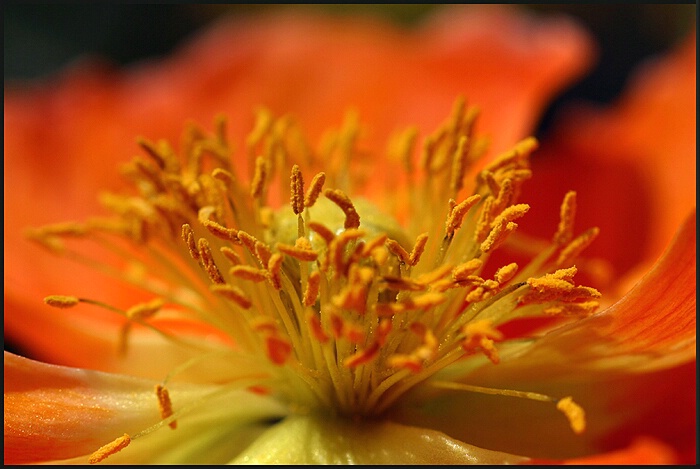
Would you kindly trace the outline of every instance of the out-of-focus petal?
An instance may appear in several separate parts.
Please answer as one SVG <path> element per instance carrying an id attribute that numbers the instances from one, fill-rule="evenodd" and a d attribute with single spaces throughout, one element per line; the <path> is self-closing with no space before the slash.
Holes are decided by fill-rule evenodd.
<path id="1" fill-rule="evenodd" d="M 524 186 L 521 200 L 533 205 L 521 228 L 535 234 L 549 238 L 557 222 L 557 205 L 567 190 L 578 190 L 577 228 L 582 231 L 591 226 L 600 226 L 600 235 L 585 254 L 606 259 L 617 279 L 628 272 L 636 281 L 657 259 L 696 200 L 696 37 L 694 33 L 668 54 L 648 61 L 636 71 L 620 99 L 611 108 L 573 107 L 561 116 L 533 160 L 534 179 Z M 631 285 L 623 283 L 616 293 L 623 294 Z"/>
<path id="2" fill-rule="evenodd" d="M 72 294 L 120 306 L 142 300 L 142 296 L 82 266 L 51 256 L 22 238 L 25 227 L 101 214 L 95 199 L 100 189 L 121 187 L 116 168 L 138 150 L 133 138 L 138 135 L 177 142 L 186 118 L 207 125 L 219 111 L 230 115 L 230 136 L 238 151 L 253 124 L 252 110 L 262 104 L 276 112 L 296 115 L 313 140 L 330 125 L 339 125 L 348 106 L 354 108 L 368 127 L 362 138 L 364 145 L 382 152 L 388 133 L 414 123 L 429 132 L 441 122 L 456 96 L 461 94 L 484 109 L 481 127 L 492 139 L 496 151 L 528 133 L 548 98 L 585 69 L 591 58 L 589 38 L 573 24 L 563 19 L 530 18 L 508 8 L 457 8 L 412 33 L 371 21 L 288 14 L 275 15 L 242 22 L 224 20 L 168 59 L 121 72 L 83 61 L 50 82 L 26 87 L 6 86 L 4 132 L 5 281 L 6 331 L 12 336 L 26 325 L 19 318 L 31 316 L 36 329 L 50 324 L 55 335 L 65 332 L 73 341 L 56 360 L 70 354 L 70 364 L 95 366 L 88 353 L 95 346 L 94 333 L 83 342 L 75 328 L 108 326 L 116 335 L 119 325 L 114 321 L 101 322 L 99 311 L 57 312 L 40 303 L 46 294 Z M 29 353 L 40 350 L 41 334 L 25 334 L 19 338 Z M 81 246 L 81 254 L 94 254 L 92 246 Z M 78 314 L 84 323 L 71 326 Z"/>
<path id="3" fill-rule="evenodd" d="M 509 454 L 486 450 L 452 439 L 439 432 L 428 429 L 412 427 L 388 422 L 355 422 L 315 416 L 298 416 L 288 418 L 265 433 L 232 462 L 247 464 L 360 464 L 365 465 L 396 464 L 501 464 L 523 462 L 526 458 Z"/>
<path id="4" fill-rule="evenodd" d="M 4 423 L 5 464 L 11 464 L 72 459 L 77 463 L 86 463 L 89 455 L 105 444 L 126 433 L 133 437 L 162 420 L 153 381 L 105 373 L 44 364 L 5 352 L 4 363 Z M 165 426 L 133 440 L 128 447 L 106 460 L 111 463 L 186 463 L 199 462 L 224 463 L 246 447 L 254 437 L 285 414 L 285 409 L 273 400 L 244 391 L 213 386 L 196 386 L 175 383 L 167 385 L 174 412 L 183 412 L 177 419 L 177 427 L 174 431 Z M 223 438 L 227 438 L 227 444 L 220 444 Z M 235 400 L 236 406 L 229 405 Z"/>
<path id="5" fill-rule="evenodd" d="M 4 463 L 13 464 L 62 459 L 89 454 L 124 433 L 137 431 L 156 423 L 160 418 L 157 400 L 152 383 L 136 379 L 43 364 L 4 352 Z"/>

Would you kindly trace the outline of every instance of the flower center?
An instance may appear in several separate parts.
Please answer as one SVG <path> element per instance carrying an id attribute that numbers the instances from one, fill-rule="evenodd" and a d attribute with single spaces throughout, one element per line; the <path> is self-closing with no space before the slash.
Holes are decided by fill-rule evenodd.
<path id="1" fill-rule="evenodd" d="M 44 227 L 34 231 L 31 237 L 58 252 L 89 262 L 62 242 L 68 236 L 90 236 L 115 251 L 110 237 L 127 242 L 140 256 L 129 260 L 139 268 L 116 272 L 120 279 L 139 284 L 157 296 L 155 300 L 123 310 L 87 299 L 51 295 L 46 302 L 63 308 L 82 302 L 98 304 L 125 316 L 121 342 L 126 348 L 131 324 L 142 324 L 177 340 L 158 326 L 158 316 L 168 308 L 190 320 L 205 323 L 230 338 L 237 351 L 265 363 L 252 390 L 269 393 L 296 409 L 324 408 L 351 417 L 377 417 L 396 404 L 408 391 L 431 380 L 440 371 L 460 360 L 484 357 L 496 365 L 510 345 L 528 344 L 536 339 L 525 336 L 507 337 L 500 328 L 515 319 L 556 316 L 570 321 L 594 312 L 599 292 L 574 283 L 576 257 L 596 236 L 597 228 L 574 237 L 575 193 L 567 193 L 562 204 L 560 223 L 548 247 L 522 267 L 517 264 L 489 265 L 490 254 L 509 241 L 530 206 L 516 203 L 521 184 L 531 176 L 527 160 L 537 143 L 530 137 L 486 164 L 479 162 L 486 146 L 473 129 L 478 112 L 458 100 L 448 121 L 424 139 L 420 158 L 414 159 L 415 129 L 399 135 L 391 142 L 389 163 L 403 166 L 403 172 L 372 166 L 359 147 L 360 127 L 352 116 L 313 151 L 290 118 L 275 119 L 266 111 L 261 111 L 244 147 L 252 173 L 248 179 L 235 167 L 221 118 L 212 136 L 193 126 L 185 134 L 181 159 L 166 142 L 139 141 L 148 158 L 137 157 L 124 169 L 138 191 L 135 196 L 108 195 L 102 200 L 114 213 L 113 218 Z M 569 417 L 576 432 L 584 429 L 582 411 L 568 398 L 559 400 L 542 395 L 435 381 L 436 388 L 495 393 L 554 402 Z M 173 411 L 164 385 L 155 392 L 165 420 L 174 424 Z M 392 175 L 392 186 L 380 192 L 371 189 L 381 180 L 376 171 Z M 390 206 L 402 224 L 385 214 Z M 352 194 L 371 195 L 373 202 Z"/>

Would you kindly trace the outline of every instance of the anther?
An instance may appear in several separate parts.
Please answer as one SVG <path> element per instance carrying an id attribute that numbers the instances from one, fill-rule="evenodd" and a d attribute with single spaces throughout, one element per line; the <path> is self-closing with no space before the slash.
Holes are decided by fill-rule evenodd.
<path id="1" fill-rule="evenodd" d="M 251 196 L 255 199 L 260 199 L 262 196 L 267 173 L 266 162 L 263 157 L 259 156 L 256 160 L 255 169 L 253 180 L 251 184 Z"/>
<path id="2" fill-rule="evenodd" d="M 242 262 L 240 256 L 231 248 L 227 246 L 226 246 L 219 248 L 222 253 L 229 261 L 233 266 L 242 264 Z"/>
<path id="3" fill-rule="evenodd" d="M 559 400 L 556 405 L 557 409 L 564 413 L 567 418 L 574 433 L 579 434 L 583 433 L 586 427 L 585 413 L 582 407 L 575 403 L 570 396 L 568 396 Z"/>
<path id="4" fill-rule="evenodd" d="M 385 243 L 386 246 L 389 251 L 390 252 L 399 258 L 400 261 L 405 264 L 409 264 L 410 256 L 408 252 L 396 241 L 392 239 L 387 239 Z"/>
<path id="5" fill-rule="evenodd" d="M 321 173 L 316 174 L 312 180 L 304 198 L 304 203 L 305 207 L 312 207 L 315 203 L 321 193 L 323 185 L 325 182 L 326 176 L 324 172 L 319 172 Z"/>
<path id="6" fill-rule="evenodd" d="M 287 341 L 281 338 L 274 336 L 269 336 L 265 338 L 265 344 L 268 358 L 276 365 L 283 365 L 291 354 L 292 350 L 291 344 Z"/>
<path id="7" fill-rule="evenodd" d="M 125 433 L 124 435 L 103 446 L 96 451 L 89 457 L 88 462 L 91 464 L 95 464 L 100 462 L 112 455 L 117 453 L 125 448 L 130 444 L 131 440 L 130 436 Z"/>
<path id="8" fill-rule="evenodd" d="M 338 189 L 327 189 L 322 193 L 330 200 L 338 206 L 344 213 L 346 218 L 344 225 L 344 229 L 358 228 L 360 225 L 360 218 L 350 198 L 342 191 Z"/>
<path id="9" fill-rule="evenodd" d="M 204 238 L 200 238 L 198 242 L 199 253 L 205 270 L 212 281 L 217 284 L 223 284 L 225 281 L 215 263 L 208 241 Z"/>
<path id="10" fill-rule="evenodd" d="M 560 220 L 557 231 L 553 238 L 553 242 L 558 245 L 564 245 L 570 241 L 573 235 L 573 228 L 575 219 L 576 207 L 576 191 L 569 191 L 565 196 L 561 205 L 560 212 Z"/>
<path id="11" fill-rule="evenodd" d="M 219 294 L 225 298 L 235 303 L 239 306 L 244 309 L 248 309 L 252 306 L 252 302 L 245 294 L 241 289 L 235 286 L 227 284 L 218 284 L 214 285 L 210 285 L 210 289 L 214 292 Z"/>
<path id="12" fill-rule="evenodd" d="M 517 271 L 518 267 L 517 263 L 512 263 L 498 269 L 494 276 L 495 280 L 500 284 L 503 284 L 511 280 Z"/>
<path id="13" fill-rule="evenodd" d="M 256 282 L 260 282 L 266 280 L 268 277 L 268 273 L 264 270 L 256 268 L 251 266 L 243 265 L 234 265 L 229 271 L 230 275 L 241 279 Z"/>
<path id="14" fill-rule="evenodd" d="M 155 390 L 157 397 L 162 419 L 166 419 L 173 415 L 172 405 L 168 390 L 164 387 L 159 384 L 155 386 Z M 174 420 L 169 423 L 170 428 L 174 429 L 178 426 L 176 420 Z"/>
<path id="15" fill-rule="evenodd" d="M 76 305 L 80 302 L 79 298 L 72 296 L 52 295 L 44 298 L 44 301 L 47 305 L 58 308 L 68 308 L 72 307 Z"/>
<path id="16" fill-rule="evenodd" d="M 275 253 L 271 255 L 267 264 L 267 268 L 269 272 L 269 280 L 273 287 L 278 290 L 282 289 L 281 275 L 280 277 L 283 259 L 282 255 L 278 253 Z"/>
<path id="17" fill-rule="evenodd" d="M 450 184 L 450 188 L 455 195 L 462 189 L 464 176 L 466 169 L 466 158 L 468 150 L 468 143 L 469 139 L 465 136 L 461 136 L 456 150 L 453 157 L 452 170 Z"/>
<path id="18" fill-rule="evenodd" d="M 466 214 L 482 197 L 478 194 L 474 194 L 458 204 L 454 206 L 449 215 L 446 222 L 446 234 L 448 238 L 451 238 L 455 232 L 461 225 Z"/>
<path id="19" fill-rule="evenodd" d="M 318 253 L 310 249 L 304 249 L 296 246 L 292 246 L 287 244 L 281 243 L 277 243 L 275 247 L 281 252 L 297 259 L 301 261 L 315 261 L 318 257 Z"/>
<path id="20" fill-rule="evenodd" d="M 182 224 L 182 237 L 186 244 L 188 248 L 190 254 L 192 258 L 196 261 L 200 261 L 200 256 L 195 239 L 195 235 L 194 232 L 189 224 Z"/>
<path id="21" fill-rule="evenodd" d="M 303 212 L 305 203 L 304 196 L 304 183 L 300 168 L 295 164 L 292 168 L 290 187 L 291 193 L 291 206 L 294 214 L 298 215 Z"/>
<path id="22" fill-rule="evenodd" d="M 307 224 L 308 228 L 315 232 L 324 239 L 324 240 L 328 246 L 331 243 L 335 237 L 335 234 L 328 228 L 324 225 L 317 222 L 311 221 Z"/>
<path id="23" fill-rule="evenodd" d="M 452 278 L 456 281 L 460 281 L 465 279 L 480 269 L 484 262 L 477 258 L 475 258 L 463 264 L 461 264 L 455 267 L 452 272 Z"/>
<path id="24" fill-rule="evenodd" d="M 560 253 L 557 259 L 556 264 L 559 266 L 564 265 L 572 261 L 595 240 L 599 233 L 599 228 L 594 227 L 587 230 L 569 243 Z"/>
<path id="25" fill-rule="evenodd" d="M 317 271 L 313 271 L 308 277 L 306 289 L 305 289 L 303 298 L 303 302 L 305 306 L 311 306 L 315 303 L 319 293 L 320 283 L 320 273 Z"/>
<path id="26" fill-rule="evenodd" d="M 416 242 L 409 256 L 408 263 L 409 265 L 414 266 L 418 263 L 425 249 L 426 244 L 428 240 L 428 233 L 423 233 L 417 237 Z"/>
<path id="27" fill-rule="evenodd" d="M 149 318 L 155 315 L 164 305 L 164 300 L 157 298 L 147 303 L 142 303 L 132 307 L 127 310 L 126 313 L 127 318 L 131 320 L 144 320 Z"/>

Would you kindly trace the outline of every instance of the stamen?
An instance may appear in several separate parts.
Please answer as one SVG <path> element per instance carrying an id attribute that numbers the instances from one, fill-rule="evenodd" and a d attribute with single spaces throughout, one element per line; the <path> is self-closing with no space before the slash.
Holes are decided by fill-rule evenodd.
<path id="1" fill-rule="evenodd" d="M 255 282 L 260 282 L 268 279 L 268 275 L 267 271 L 253 267 L 245 265 L 234 265 L 229 271 L 231 276 Z"/>
<path id="2" fill-rule="evenodd" d="M 305 306 L 311 306 L 315 303 L 318 296 L 320 285 L 320 273 L 317 271 L 313 271 L 309 276 L 307 282 L 307 286 L 304 293 L 303 302 Z"/>
<path id="3" fill-rule="evenodd" d="M 324 172 L 320 172 L 314 176 L 306 193 L 304 200 L 304 205 L 307 207 L 312 207 L 315 203 L 321 193 L 323 185 L 325 182 L 326 176 Z"/>
<path id="4" fill-rule="evenodd" d="M 44 298 L 44 302 L 48 305 L 53 307 L 62 308 L 69 308 L 75 306 L 80 302 L 79 298 L 72 296 L 55 295 L 51 295 Z"/>
<path id="5" fill-rule="evenodd" d="M 558 245 L 564 245 L 570 241 L 573 235 L 573 228 L 576 210 L 576 191 L 569 191 L 565 196 L 560 209 L 560 220 L 557 231 L 553 238 L 553 242 Z"/>
<path id="6" fill-rule="evenodd" d="M 315 261 L 318 257 L 318 253 L 310 249 L 306 249 L 281 243 L 277 243 L 276 248 L 281 252 L 297 259 L 301 261 L 308 261 L 306 262 Z M 304 237 L 299 239 L 305 239 Z"/>
<path id="7" fill-rule="evenodd" d="M 326 189 L 323 194 L 338 206 L 344 212 L 346 217 L 344 225 L 344 229 L 358 228 L 360 225 L 360 218 L 356 210 L 349 197 L 342 191 L 338 189 Z"/>
<path id="8" fill-rule="evenodd" d="M 282 288 L 282 284 L 280 275 L 283 258 L 281 254 L 275 253 L 269 259 L 267 267 L 270 274 L 269 276 L 269 280 L 272 285 L 276 290 L 280 290 Z"/>
<path id="9" fill-rule="evenodd" d="M 294 214 L 298 215 L 303 212 L 305 200 L 304 199 L 304 184 L 302 175 L 299 166 L 295 164 L 292 168 L 291 181 L 291 204 Z"/>
<path id="10" fill-rule="evenodd" d="M 168 390 L 164 387 L 159 384 L 155 386 L 155 387 L 162 419 L 166 419 L 172 415 L 173 416 L 172 405 Z M 177 420 L 172 420 L 169 424 L 170 428 L 176 429 L 177 425 Z"/>
<path id="11" fill-rule="evenodd" d="M 307 223 L 307 226 L 316 233 L 323 238 L 327 245 L 330 245 L 334 238 L 335 238 L 335 234 L 328 228 L 324 225 L 317 222 L 312 221 Z"/>
<path id="12" fill-rule="evenodd" d="M 237 304 L 239 306 L 244 309 L 248 309 L 252 306 L 252 302 L 245 294 L 241 289 L 235 286 L 227 284 L 218 284 L 214 285 L 211 285 L 210 288 L 213 292 L 217 293 L 230 300 Z"/>
<path id="13" fill-rule="evenodd" d="M 579 434 L 583 433 L 586 427 L 585 414 L 584 409 L 574 402 L 573 401 L 572 397 L 568 396 L 559 400 L 557 403 L 557 409 L 563 412 L 566 416 L 574 433 Z"/>
<path id="14" fill-rule="evenodd" d="M 225 246 L 224 246 L 220 248 L 220 250 L 225 257 L 230 261 L 233 266 L 242 264 L 241 258 L 240 257 L 232 248 Z"/>
<path id="15" fill-rule="evenodd" d="M 428 233 L 424 233 L 419 235 L 413 248 L 409 256 L 408 263 L 409 265 L 414 266 L 418 263 L 425 249 L 426 244 L 428 240 Z"/>
<path id="16" fill-rule="evenodd" d="M 409 264 L 410 260 L 410 256 L 408 252 L 396 241 L 392 239 L 387 239 L 385 243 L 386 246 L 389 251 L 390 252 L 399 258 L 400 261 L 405 264 Z"/>
<path id="17" fill-rule="evenodd" d="M 130 308 L 126 311 L 126 315 L 128 319 L 132 320 L 136 319 L 140 320 L 144 320 L 149 318 L 156 314 L 164 305 L 164 300 L 158 298 L 146 303 L 142 303 L 134 306 Z"/>
<path id="18" fill-rule="evenodd" d="M 200 257 L 199 250 L 195 241 L 195 236 L 194 232 L 189 224 L 182 224 L 182 237 L 186 244 L 188 248 L 189 252 L 191 256 L 195 261 L 199 261 Z"/>
<path id="19" fill-rule="evenodd" d="M 217 284 L 223 284 L 225 281 L 215 263 L 208 241 L 204 238 L 200 238 L 198 242 L 199 254 L 206 272 L 212 281 Z"/>
<path id="20" fill-rule="evenodd" d="M 557 409 L 564 413 L 568 420 L 572 431 L 577 434 L 582 434 L 586 427 L 585 413 L 582 407 L 575 403 L 570 396 L 561 399 L 557 399 L 547 395 L 537 393 L 512 390 L 489 388 L 458 383 L 439 381 L 432 381 L 431 386 L 443 389 L 459 390 L 494 395 L 498 395 L 516 397 L 545 402 L 556 402 Z"/>
<path id="21" fill-rule="evenodd" d="M 593 242 L 598 235 L 600 230 L 596 226 L 587 230 L 569 243 L 560 253 L 555 264 L 558 266 L 566 265 L 572 261 L 585 249 Z"/>
<path id="22" fill-rule="evenodd" d="M 253 198 L 259 200 L 262 198 L 263 190 L 267 174 L 266 162 L 263 157 L 259 157 L 256 159 L 255 170 L 253 180 L 251 185 L 251 189 L 250 193 Z"/>
<path id="23" fill-rule="evenodd" d="M 466 163 L 468 148 L 468 138 L 464 135 L 460 137 L 457 149 L 454 154 L 450 184 L 450 187 L 454 194 L 456 194 L 463 188 L 463 181 L 466 169 Z"/>
<path id="24" fill-rule="evenodd" d="M 465 215 L 482 197 L 478 194 L 474 194 L 458 204 L 454 206 L 449 215 L 446 222 L 446 235 L 448 238 L 452 238 L 456 230 L 459 229 L 462 224 Z"/>
<path id="25" fill-rule="evenodd" d="M 95 464 L 100 462 L 112 455 L 117 453 L 128 446 L 130 444 L 131 440 L 130 436 L 126 433 L 122 436 L 117 438 L 113 441 L 103 446 L 96 451 L 89 457 L 88 462 L 91 464 Z"/>

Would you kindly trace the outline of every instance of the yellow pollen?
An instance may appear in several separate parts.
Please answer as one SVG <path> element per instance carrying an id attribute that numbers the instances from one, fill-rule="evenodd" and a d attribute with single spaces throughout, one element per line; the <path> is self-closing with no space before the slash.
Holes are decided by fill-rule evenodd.
<path id="1" fill-rule="evenodd" d="M 123 326 L 119 337 L 123 352 L 129 330 L 137 325 L 179 346 L 193 347 L 188 338 L 164 328 L 165 321 L 149 320 L 156 314 L 198 323 L 230 339 L 236 357 L 268 368 L 262 373 L 240 380 L 237 358 L 232 373 L 213 374 L 210 380 L 226 392 L 233 388 L 265 393 L 291 410 L 318 411 L 360 418 L 377 416 L 403 401 L 410 389 L 433 384 L 437 372 L 463 360 L 487 361 L 488 367 L 510 359 L 503 351 L 513 344 L 528 346 L 539 337 L 503 335 L 500 327 L 514 319 L 565 315 L 573 322 L 597 309 L 598 291 L 574 283 L 574 260 L 598 233 L 597 227 L 576 236 L 572 229 L 576 206 L 574 192 L 565 195 L 555 236 L 522 249 L 529 259 L 493 262 L 508 249 L 530 244 L 514 233 L 530 206 L 516 200 L 530 175 L 529 158 L 538 141 L 526 138 L 488 164 L 474 164 L 486 152 L 485 139 L 475 133 L 477 110 L 458 98 L 448 119 L 432 133 L 422 135 L 413 127 L 390 141 L 391 159 L 381 161 L 363 147 L 358 117 L 350 113 L 339 129 L 327 133 L 318 146 L 309 145 L 293 117 L 276 118 L 266 109 L 258 110 L 254 128 L 235 155 L 226 137 L 225 120 L 217 116 L 212 133 L 194 125 L 186 127 L 178 153 L 165 141 L 138 140 L 145 154 L 135 158 L 122 171 L 134 190 L 126 195 L 106 194 L 101 200 L 112 216 L 36 229 L 27 235 L 54 252 L 138 286 L 153 299 L 124 310 L 98 301 L 68 296 L 46 296 L 45 303 L 62 309 L 86 302 L 120 315 Z M 539 394 L 438 383 L 437 387 L 520 397 L 556 403 L 577 432 L 585 426 L 582 410 L 567 398 L 559 400 Z M 174 412 L 166 385 L 175 374 L 199 366 L 211 356 L 205 351 L 170 372 L 156 389 L 162 420 L 145 432 L 172 425 L 189 409 L 188 405 Z M 92 457 L 99 462 L 131 441 L 122 437 L 98 450 Z M 97 243 L 107 256 L 74 248 L 85 237 Z M 391 175 L 396 184 L 375 191 L 377 171 Z M 245 172 L 239 161 L 253 164 L 252 175 Z M 394 166 L 406 172 L 393 178 Z M 420 157 L 420 172 L 412 165 Z M 306 188 L 303 178 L 314 175 Z"/>
<path id="2" fill-rule="evenodd" d="M 147 303 L 143 303 L 130 308 L 126 311 L 126 315 L 128 319 L 135 319 L 142 320 L 147 319 L 153 316 L 163 307 L 164 303 L 162 299 L 158 298 Z"/>
<path id="3" fill-rule="evenodd" d="M 96 451 L 89 457 L 88 462 L 91 464 L 95 464 L 100 462 L 112 455 L 117 453 L 128 446 L 130 444 L 131 440 L 130 436 L 126 433 L 122 436 L 117 438 L 113 441 L 103 446 Z"/>
<path id="4" fill-rule="evenodd" d="M 199 250 L 197 244 L 195 240 L 195 236 L 194 232 L 189 224 L 182 224 L 182 237 L 186 244 L 188 248 L 190 254 L 192 258 L 196 261 L 200 260 Z"/>
<path id="5" fill-rule="evenodd" d="M 455 231 L 461 227 L 464 217 L 467 213 L 482 197 L 478 194 L 474 194 L 458 204 L 452 209 L 446 223 L 446 234 L 449 239 L 454 235 Z"/>
<path id="6" fill-rule="evenodd" d="M 262 157 L 258 157 L 256 160 L 254 177 L 251 185 L 251 189 L 250 193 L 253 198 L 258 200 L 262 198 L 265 181 L 267 172 L 265 159 Z"/>
<path id="7" fill-rule="evenodd" d="M 413 248 L 409 256 L 408 263 L 409 265 L 414 266 L 419 262 L 422 255 L 425 249 L 428 239 L 428 233 L 424 233 L 419 235 Z"/>
<path id="8" fill-rule="evenodd" d="M 72 296 L 52 295 L 44 298 L 44 301 L 47 305 L 58 308 L 69 308 L 74 306 L 78 304 L 80 300 L 76 297 Z"/>
<path id="9" fill-rule="evenodd" d="M 212 281 L 217 284 L 223 284 L 225 281 L 215 263 L 208 241 L 204 238 L 200 238 L 197 244 L 198 246 L 199 254 L 206 272 Z"/>
<path id="10" fill-rule="evenodd" d="M 338 189 L 327 189 L 323 192 L 326 197 L 337 205 L 345 213 L 346 218 L 344 226 L 345 229 L 358 228 L 360 225 L 360 218 L 353 204 L 348 196 L 342 191 Z"/>
<path id="11" fill-rule="evenodd" d="M 335 237 L 335 234 L 328 228 L 322 224 L 317 222 L 312 221 L 307 224 L 308 227 L 315 232 L 324 239 L 324 240 L 328 246 L 331 243 Z"/>
<path id="12" fill-rule="evenodd" d="M 389 251 L 390 252 L 399 258 L 400 261 L 405 264 L 409 264 L 410 260 L 410 256 L 408 252 L 396 241 L 391 239 L 386 239 L 386 245 Z"/>
<path id="13" fill-rule="evenodd" d="M 565 265 L 571 262 L 585 249 L 592 243 L 599 233 L 599 228 L 595 227 L 587 230 L 573 240 L 561 251 L 556 263 L 558 265 Z"/>
<path id="14" fill-rule="evenodd" d="M 276 290 L 280 290 L 282 287 L 281 278 L 280 276 L 283 258 L 278 252 L 270 256 L 267 266 L 269 273 L 269 280 L 272 285 Z"/>
<path id="15" fill-rule="evenodd" d="M 565 196 L 560 209 L 560 220 L 557 231 L 554 236 L 553 241 L 559 245 L 564 245 L 570 241 L 573 235 L 573 228 L 576 210 L 576 191 L 569 191 Z"/>
<path id="16" fill-rule="evenodd" d="M 295 258 L 299 260 L 308 262 L 315 261 L 318 257 L 318 253 L 310 249 L 310 246 L 302 248 L 281 243 L 277 243 L 276 248 L 281 252 Z"/>
<path id="17" fill-rule="evenodd" d="M 304 198 L 304 205 L 307 207 L 312 207 L 320 195 L 322 191 L 323 186 L 325 182 L 326 176 L 324 172 L 320 172 L 314 176 L 311 182 Z"/>
<path id="18" fill-rule="evenodd" d="M 243 263 L 239 255 L 231 248 L 227 246 L 220 247 L 220 252 L 224 255 L 231 264 L 235 266 Z"/>
<path id="19" fill-rule="evenodd" d="M 321 276 L 318 271 L 313 271 L 309 276 L 307 281 L 307 285 L 304 293 L 303 302 L 305 306 L 311 306 L 315 303 L 319 293 Z"/>
<path id="20" fill-rule="evenodd" d="M 480 269 L 484 262 L 477 258 L 478 259 L 473 259 L 463 264 L 461 264 L 454 268 L 452 272 L 452 278 L 456 281 L 464 280 L 465 279 Z"/>
<path id="21" fill-rule="evenodd" d="M 172 409 L 172 405 L 169 394 L 168 390 L 164 387 L 160 385 L 156 385 L 155 389 L 157 396 L 162 419 L 166 419 L 173 414 Z M 169 423 L 170 428 L 174 429 L 178 426 L 176 420 L 174 420 Z"/>
<path id="22" fill-rule="evenodd" d="M 229 271 L 231 276 L 255 282 L 260 282 L 268 279 L 268 275 L 267 271 L 253 267 L 245 265 L 234 265 Z"/>
<path id="23" fill-rule="evenodd" d="M 563 412 L 567 418 L 574 433 L 579 434 L 583 433 L 586 427 L 585 413 L 582 407 L 575 403 L 570 396 L 559 400 L 556 405 L 557 409 Z"/>
<path id="24" fill-rule="evenodd" d="M 304 183 L 300 168 L 295 164 L 292 169 L 291 180 L 291 205 L 294 213 L 298 215 L 302 213 L 304 209 Z"/>
<path id="25" fill-rule="evenodd" d="M 248 309 L 252 306 L 252 302 L 250 300 L 241 289 L 235 286 L 226 284 L 218 284 L 214 285 L 211 285 L 210 288 L 213 292 L 217 293 L 228 299 L 232 301 L 242 308 L 244 309 Z"/>

